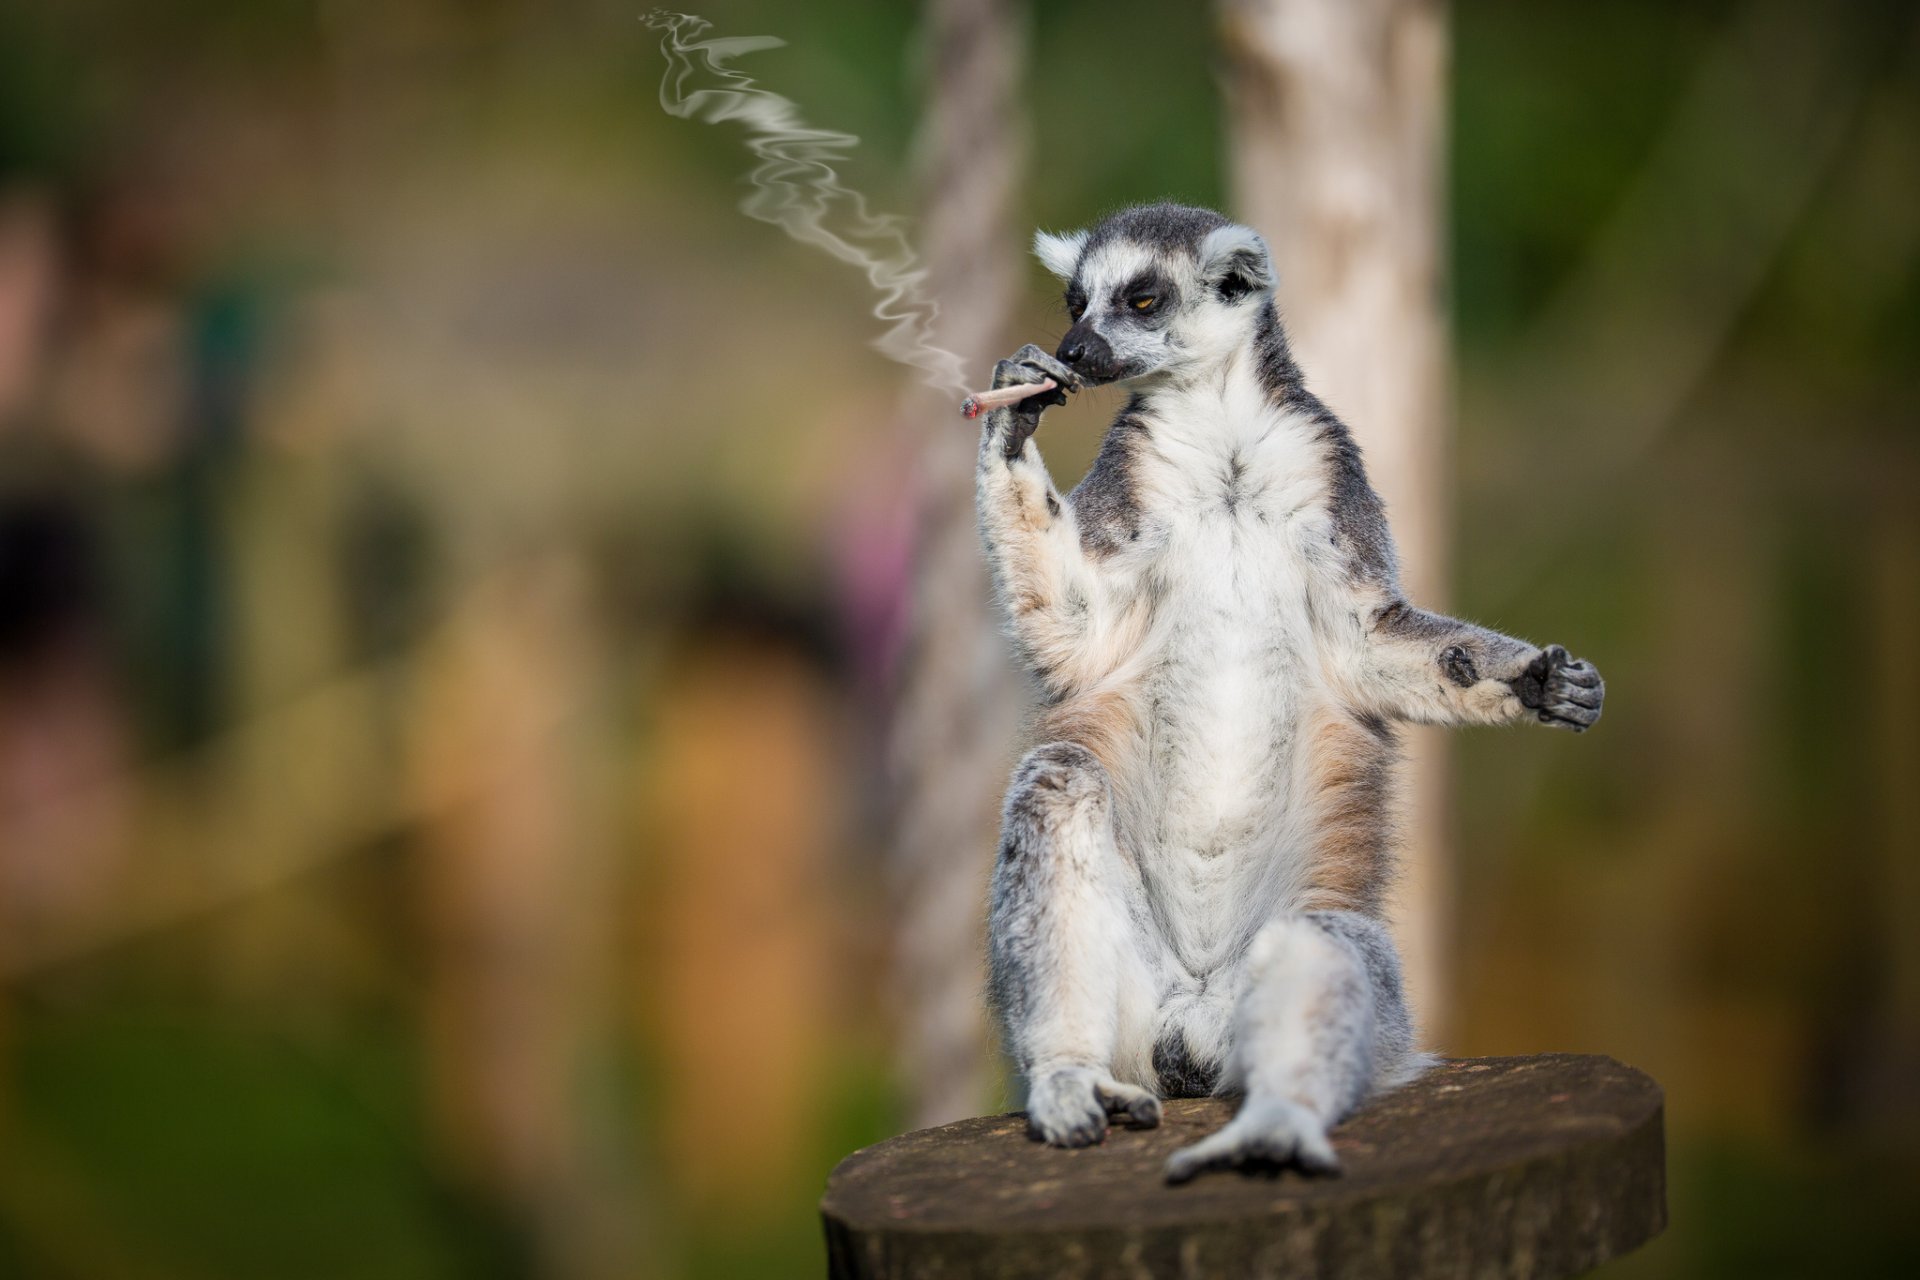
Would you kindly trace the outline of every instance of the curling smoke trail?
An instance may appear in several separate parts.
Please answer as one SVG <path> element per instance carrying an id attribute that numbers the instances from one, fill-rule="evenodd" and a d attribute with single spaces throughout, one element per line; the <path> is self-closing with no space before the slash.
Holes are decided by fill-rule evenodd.
<path id="1" fill-rule="evenodd" d="M 696 16 L 655 9 L 644 18 L 649 27 L 663 30 L 662 50 L 669 62 L 659 95 L 663 109 L 676 116 L 714 123 L 736 119 L 748 129 L 747 146 L 761 161 L 747 177 L 754 189 L 739 206 L 747 216 L 782 227 L 791 237 L 861 269 L 880 296 L 873 315 L 891 326 L 873 345 L 887 357 L 916 368 L 929 387 L 965 394 L 962 360 L 930 340 L 938 305 L 923 293 L 925 276 L 899 217 L 870 213 L 865 196 L 842 185 L 833 166 L 858 144 L 858 136 L 807 126 L 793 101 L 756 85 L 753 79 L 724 65 L 734 56 L 784 46 L 784 40 L 766 36 L 698 39 L 712 24 Z"/>

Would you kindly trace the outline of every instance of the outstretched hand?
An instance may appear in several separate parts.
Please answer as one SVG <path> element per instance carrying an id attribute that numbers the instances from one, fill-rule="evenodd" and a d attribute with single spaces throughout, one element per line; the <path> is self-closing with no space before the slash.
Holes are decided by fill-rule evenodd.
<path id="1" fill-rule="evenodd" d="M 1514 682 L 1514 691 L 1525 706 L 1535 711 L 1540 723 L 1581 732 L 1592 726 L 1601 716 L 1604 697 L 1604 682 L 1596 669 L 1584 660 L 1572 658 L 1565 648 L 1556 644 L 1543 649 Z"/>

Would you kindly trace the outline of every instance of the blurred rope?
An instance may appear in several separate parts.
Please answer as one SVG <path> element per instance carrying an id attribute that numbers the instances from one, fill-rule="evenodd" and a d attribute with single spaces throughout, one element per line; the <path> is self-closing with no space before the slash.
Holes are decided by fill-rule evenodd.
<path id="1" fill-rule="evenodd" d="M 889 881 L 895 910 L 893 995 L 899 1023 L 898 1052 L 913 1126 L 922 1127 L 976 1114 L 986 1097 L 990 1070 L 981 998 L 985 886 L 995 844 L 994 823 L 1019 707 L 1019 687 L 996 628 L 974 518 L 972 474 L 977 435 L 956 420 L 954 405 L 916 394 L 901 406 L 902 433 L 921 442 L 915 479 L 918 507 L 909 637 L 896 696 L 889 745 L 893 775 Z M 980 374 L 1005 333 L 1019 287 L 1014 221 L 1015 185 L 1024 168 L 1025 145 L 1018 121 L 1026 9 L 1018 0 L 931 0 L 926 9 L 928 98 L 921 139 L 924 249 L 940 309 L 935 338 Z"/>

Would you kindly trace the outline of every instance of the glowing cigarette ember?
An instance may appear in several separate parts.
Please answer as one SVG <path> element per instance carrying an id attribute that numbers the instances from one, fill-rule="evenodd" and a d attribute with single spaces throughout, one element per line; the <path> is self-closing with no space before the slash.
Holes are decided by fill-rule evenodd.
<path id="1" fill-rule="evenodd" d="M 1008 386 L 1004 388 L 976 393 L 968 396 L 961 404 L 961 414 L 968 419 L 973 419 L 983 412 L 1018 403 L 1036 394 L 1055 389 L 1057 384 L 1053 379 L 1046 379 L 1038 383 Z"/>

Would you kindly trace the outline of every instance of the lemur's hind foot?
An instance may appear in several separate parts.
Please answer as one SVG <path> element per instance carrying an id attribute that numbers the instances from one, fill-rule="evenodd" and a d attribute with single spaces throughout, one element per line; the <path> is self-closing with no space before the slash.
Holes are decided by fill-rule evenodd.
<path id="1" fill-rule="evenodd" d="M 1164 1169 L 1168 1183 L 1182 1183 L 1209 1169 L 1236 1167 L 1267 1167 L 1276 1169 L 1290 1165 L 1312 1174 L 1336 1174 L 1340 1167 L 1324 1126 L 1304 1107 L 1279 1099 L 1249 1100 L 1227 1125 L 1207 1137 L 1172 1154 Z"/>
<path id="2" fill-rule="evenodd" d="M 1140 1128 L 1157 1127 L 1161 1116 L 1160 1102 L 1150 1091 L 1122 1083 L 1089 1068 L 1067 1068 L 1046 1073 L 1032 1081 L 1028 1101 L 1028 1126 L 1030 1135 L 1058 1147 L 1078 1147 L 1096 1144 L 1105 1138 L 1108 1117 L 1123 1118 Z"/>

